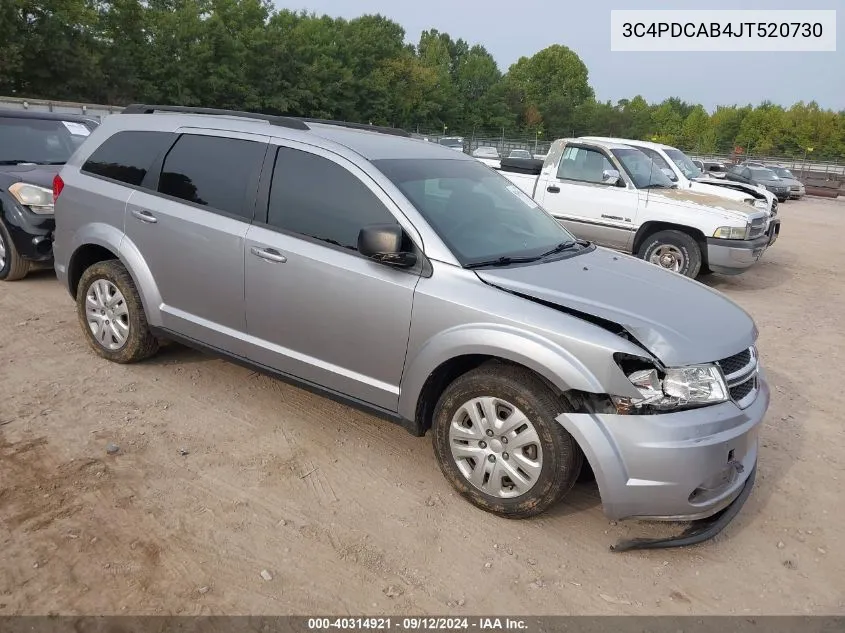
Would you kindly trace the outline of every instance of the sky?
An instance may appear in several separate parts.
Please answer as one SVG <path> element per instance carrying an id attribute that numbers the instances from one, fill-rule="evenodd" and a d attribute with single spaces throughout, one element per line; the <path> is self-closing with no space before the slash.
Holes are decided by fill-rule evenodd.
<path id="1" fill-rule="evenodd" d="M 311 11 L 336 17 L 352 18 L 369 13 L 379 13 L 403 25 L 408 42 L 417 43 L 422 30 L 434 28 L 473 44 L 482 43 L 496 60 L 503 72 L 522 56 L 530 56 L 551 44 L 563 44 L 574 50 L 586 64 L 597 99 L 615 101 L 640 94 L 650 102 L 658 102 L 673 95 L 691 103 L 701 103 L 711 112 L 717 105 L 757 104 L 765 100 L 787 106 L 799 101 L 817 101 L 822 108 L 845 110 L 845 0 L 654 0 L 424 0 L 275 0 L 276 7 Z M 837 9 L 837 52 L 720 53 L 610 52 L 610 9 Z"/>

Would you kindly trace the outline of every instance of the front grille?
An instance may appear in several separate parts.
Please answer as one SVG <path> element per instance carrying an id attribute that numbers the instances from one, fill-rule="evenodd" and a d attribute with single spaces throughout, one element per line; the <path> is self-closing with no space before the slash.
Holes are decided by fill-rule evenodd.
<path id="1" fill-rule="evenodd" d="M 757 219 L 752 220 L 751 227 L 749 233 L 749 239 L 754 239 L 761 236 L 765 233 L 766 227 L 766 217 L 756 218 Z"/>
<path id="2" fill-rule="evenodd" d="M 756 376 L 738 385 L 730 388 L 729 391 L 732 399 L 737 402 L 741 401 L 755 389 L 757 385 Z"/>
<path id="3" fill-rule="evenodd" d="M 749 348 L 735 355 L 719 361 L 717 362 L 726 376 L 734 373 L 746 367 L 751 362 L 751 352 Z"/>
<path id="4" fill-rule="evenodd" d="M 717 362 L 725 377 L 731 399 L 741 408 L 745 408 L 751 404 L 756 397 L 758 386 L 758 361 L 755 347 L 750 347 L 732 356 L 723 359 Z"/>

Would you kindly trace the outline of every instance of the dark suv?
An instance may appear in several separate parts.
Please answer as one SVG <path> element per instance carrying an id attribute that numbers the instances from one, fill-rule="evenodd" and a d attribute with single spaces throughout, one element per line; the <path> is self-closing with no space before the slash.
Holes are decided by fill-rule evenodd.
<path id="1" fill-rule="evenodd" d="M 746 183 L 761 187 L 767 190 L 777 197 L 778 201 L 782 203 L 789 199 L 790 195 L 790 188 L 789 183 L 781 179 L 770 169 L 761 166 L 751 165 L 733 165 L 728 170 L 725 177 L 729 180 Z"/>
<path id="2" fill-rule="evenodd" d="M 52 264 L 52 241 L 54 226 L 52 183 L 54 176 L 98 124 L 96 120 L 80 116 L 41 112 L 0 110 L 0 281 L 22 280 L 34 265 L 48 266 Z"/>

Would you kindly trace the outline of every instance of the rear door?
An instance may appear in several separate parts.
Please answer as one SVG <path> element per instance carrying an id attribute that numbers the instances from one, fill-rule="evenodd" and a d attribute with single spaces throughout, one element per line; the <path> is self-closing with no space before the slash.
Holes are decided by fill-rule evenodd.
<path id="1" fill-rule="evenodd" d="M 248 357 L 257 363 L 383 409 L 396 411 L 410 328 L 414 291 L 421 274 L 420 268 L 403 270 L 378 263 L 357 253 L 357 240 L 360 229 L 369 224 L 400 224 L 406 232 L 409 251 L 421 244 L 414 230 L 385 193 L 363 171 L 341 156 L 312 146 L 286 141 L 283 147 L 272 146 L 268 162 L 273 174 L 263 174 L 256 221 L 246 236 L 246 318 L 250 334 Z"/>
<path id="2" fill-rule="evenodd" d="M 243 299 L 244 285 L 244 238 L 252 218 L 259 175 L 267 148 L 267 137 L 255 135 L 192 129 L 180 131 L 179 138 L 159 162 L 160 166 L 144 184 L 149 189 L 135 190 L 127 204 L 125 248 L 134 248 L 140 251 L 158 287 L 163 327 L 190 338 L 235 354 L 244 355 L 243 337 L 246 330 Z"/>
<path id="3" fill-rule="evenodd" d="M 619 170 L 604 152 L 597 148 L 568 144 L 565 148 L 556 172 L 538 186 L 537 197 L 542 196 L 541 204 L 577 236 L 608 247 L 624 249 L 628 247 L 632 239 L 638 203 L 637 191 L 627 182 L 624 187 L 603 183 L 603 172 L 607 170 Z"/>

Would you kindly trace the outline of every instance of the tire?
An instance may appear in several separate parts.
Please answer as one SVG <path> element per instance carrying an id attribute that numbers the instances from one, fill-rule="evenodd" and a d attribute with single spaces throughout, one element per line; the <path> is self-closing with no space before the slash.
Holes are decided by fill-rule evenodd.
<path id="1" fill-rule="evenodd" d="M 459 377 L 446 388 L 436 405 L 432 430 L 434 451 L 443 474 L 459 494 L 481 509 L 507 518 L 520 519 L 541 514 L 570 491 L 582 470 L 583 454 L 574 439 L 554 418 L 568 408 L 562 398 L 556 396 L 542 380 L 525 368 L 498 362 L 489 362 Z M 478 424 L 471 422 L 467 413 L 477 402 L 477 398 L 493 404 L 493 416 L 477 416 Z M 494 424 L 511 439 L 504 445 L 497 434 L 490 438 L 485 431 L 487 418 L 494 416 L 497 420 Z M 484 485 L 478 486 L 470 481 L 472 474 L 487 471 L 489 479 L 475 478 Z M 515 448 L 518 442 L 531 442 L 531 437 L 537 440 L 522 448 Z M 453 446 L 465 456 L 471 453 L 474 457 L 455 457 Z M 516 486 L 510 476 L 521 478 L 520 486 Z M 508 431 L 507 424 L 521 424 Z M 500 417 L 510 407 L 509 416 Z M 512 418 L 520 412 L 525 418 Z M 524 435 L 533 428 L 535 434 Z M 463 443 L 465 437 L 471 438 L 467 443 Z M 524 420 L 527 425 L 514 420 Z"/>
<path id="2" fill-rule="evenodd" d="M 688 234 L 678 230 L 663 230 L 648 236 L 644 239 L 638 251 L 637 256 L 646 261 L 694 279 L 698 276 L 702 265 L 702 255 L 701 250 L 696 240 Z"/>
<path id="3" fill-rule="evenodd" d="M 31 266 L 31 262 L 22 258 L 19 253 L 5 225 L 0 220 L 0 281 L 17 281 L 23 279 L 29 273 Z"/>
<path id="4" fill-rule="evenodd" d="M 99 356 L 111 361 L 123 364 L 137 362 L 153 356 L 157 351 L 160 344 L 150 331 L 141 300 L 133 280 L 124 266 L 117 260 L 106 260 L 94 264 L 85 271 L 80 280 L 76 298 L 78 319 L 90 346 Z M 104 308 L 104 313 L 93 318 L 88 310 L 96 305 Z M 117 294 L 109 295 L 107 289 L 114 289 L 122 295 L 122 301 L 117 300 Z M 107 300 L 97 303 L 98 291 Z M 119 331 L 123 336 L 122 341 L 115 335 Z M 112 298 L 113 304 L 109 306 L 108 296 Z M 102 339 L 97 333 L 104 333 Z"/>

